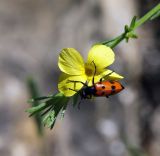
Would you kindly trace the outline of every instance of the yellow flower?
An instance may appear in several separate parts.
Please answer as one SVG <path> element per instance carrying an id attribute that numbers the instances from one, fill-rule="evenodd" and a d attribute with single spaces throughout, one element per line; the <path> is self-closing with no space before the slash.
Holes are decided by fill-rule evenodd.
<path id="1" fill-rule="evenodd" d="M 107 47 L 108 46 L 97 44 L 99 45 L 94 45 L 90 50 L 88 54 L 88 58 L 86 63 L 84 62 L 82 57 L 78 51 L 73 48 L 66 48 L 61 51 L 59 58 L 58 65 L 62 73 L 60 76 L 58 86 L 59 91 L 63 93 L 66 96 L 71 96 L 75 94 L 76 92 L 70 89 L 78 90 L 77 91 L 81 89 L 83 86 L 83 84 L 70 82 L 71 81 L 76 81 L 87 82 L 90 87 L 92 85 L 92 81 L 93 75 L 96 82 L 100 81 L 101 78 L 105 79 L 114 80 L 118 80 L 124 78 L 118 74 L 114 72 L 111 74 L 107 76 L 105 76 L 113 71 L 106 69 L 106 67 L 107 67 L 113 63 L 115 59 L 115 57 L 114 53 L 111 48 Z M 96 72 L 95 76 L 94 76 L 95 69 L 95 65 L 96 67 Z"/>

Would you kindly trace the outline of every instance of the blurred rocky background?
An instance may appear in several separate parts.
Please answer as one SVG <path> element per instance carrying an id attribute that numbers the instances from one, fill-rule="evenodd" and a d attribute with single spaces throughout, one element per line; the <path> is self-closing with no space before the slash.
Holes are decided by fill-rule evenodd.
<path id="1" fill-rule="evenodd" d="M 160 156 L 160 51 L 160 19 L 155 20 L 147 23 L 137 30 L 139 38 L 136 40 L 130 40 L 128 44 L 124 42 L 115 47 L 116 59 L 115 64 L 110 67 L 125 77 L 122 82 L 126 88 L 123 92 L 108 99 L 104 98 L 98 98 L 94 100 L 85 101 L 82 103 L 81 110 L 75 109 L 69 106 L 65 116 L 64 120 L 58 120 L 52 132 L 45 127 L 43 136 L 38 135 L 35 123 L 33 118 L 29 118 L 25 110 L 31 106 L 26 102 L 30 96 L 27 84 L 27 79 L 31 77 L 34 78 L 38 85 L 40 95 L 47 95 L 57 92 L 57 87 L 58 77 L 60 73 L 57 64 L 58 55 L 62 48 L 67 47 L 73 47 L 78 50 L 86 57 L 91 45 L 97 42 L 113 38 L 123 32 L 124 25 L 129 23 L 134 15 L 141 16 L 157 4 L 159 0 L 151 1 L 147 0 L 48 0 L 0 0 L 0 156 L 105 156 Z"/>

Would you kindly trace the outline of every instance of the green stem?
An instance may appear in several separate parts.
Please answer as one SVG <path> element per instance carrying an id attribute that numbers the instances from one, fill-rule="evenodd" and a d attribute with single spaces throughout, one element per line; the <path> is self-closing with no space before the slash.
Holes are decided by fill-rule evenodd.
<path id="1" fill-rule="evenodd" d="M 111 40 L 102 42 L 102 44 L 106 45 L 112 48 L 113 48 L 117 45 L 125 38 L 125 34 L 124 33 L 119 36 Z"/>
<path id="2" fill-rule="evenodd" d="M 160 12 L 160 3 L 157 5 L 151 10 L 140 19 L 136 22 L 134 29 L 134 30 L 140 26 L 147 21 L 151 19 L 151 17 L 157 13 L 159 10 Z"/>
<path id="3" fill-rule="evenodd" d="M 127 38 L 127 33 L 131 33 L 140 26 L 152 18 L 156 13 L 160 12 L 160 3 L 157 5 L 151 10 L 142 17 L 137 21 L 135 23 L 134 27 L 130 28 L 128 32 L 123 32 L 122 34 L 115 38 L 109 41 L 100 42 L 103 44 L 112 48 L 114 48 L 116 46 L 122 41 Z M 130 38 L 132 38 L 131 36 Z M 129 40 L 129 37 L 128 38 Z"/>

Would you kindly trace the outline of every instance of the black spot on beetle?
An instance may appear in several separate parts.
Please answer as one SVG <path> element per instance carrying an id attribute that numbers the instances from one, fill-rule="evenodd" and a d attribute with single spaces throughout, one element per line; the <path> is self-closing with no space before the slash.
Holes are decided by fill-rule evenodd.
<path id="1" fill-rule="evenodd" d="M 105 86 L 102 86 L 102 89 L 105 89 Z"/>
<path id="2" fill-rule="evenodd" d="M 115 92 L 116 86 L 112 85 L 114 86 L 111 86 L 111 90 L 112 88 L 111 94 L 114 94 L 116 91 Z"/>

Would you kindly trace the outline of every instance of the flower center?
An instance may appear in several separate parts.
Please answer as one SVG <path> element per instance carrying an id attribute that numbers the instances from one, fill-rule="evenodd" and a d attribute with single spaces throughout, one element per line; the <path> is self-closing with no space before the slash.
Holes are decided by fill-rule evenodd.
<path id="1" fill-rule="evenodd" d="M 85 74 L 89 77 L 94 75 L 94 70 L 95 70 L 93 66 L 94 65 L 88 64 L 86 62 L 85 67 Z"/>

